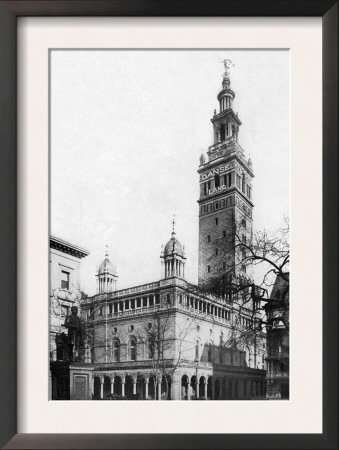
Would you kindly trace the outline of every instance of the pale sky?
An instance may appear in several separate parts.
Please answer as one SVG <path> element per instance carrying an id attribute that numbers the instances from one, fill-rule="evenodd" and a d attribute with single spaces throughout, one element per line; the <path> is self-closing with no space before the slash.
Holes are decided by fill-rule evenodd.
<path id="1" fill-rule="evenodd" d="M 104 256 L 107 243 L 111 260 L 118 270 L 118 289 L 159 280 L 161 272 L 160 258 L 161 244 L 165 244 L 171 238 L 172 216 L 176 214 L 176 236 L 186 249 L 186 279 L 196 284 L 198 271 L 198 215 L 199 179 L 197 172 L 200 154 L 213 144 L 212 119 L 214 109 L 218 109 L 217 95 L 220 90 L 224 68 L 221 60 L 229 58 L 235 65 L 231 74 L 231 86 L 236 95 L 233 107 L 242 122 L 239 133 L 239 143 L 252 160 L 255 177 L 253 181 L 254 229 L 279 229 L 283 215 L 289 215 L 290 203 L 290 58 L 288 50 L 239 51 L 225 50 L 196 51 L 151 50 L 51 51 L 51 234 L 90 250 L 90 255 L 82 260 L 81 288 L 88 294 L 94 294 L 96 288 L 95 273 Z"/>

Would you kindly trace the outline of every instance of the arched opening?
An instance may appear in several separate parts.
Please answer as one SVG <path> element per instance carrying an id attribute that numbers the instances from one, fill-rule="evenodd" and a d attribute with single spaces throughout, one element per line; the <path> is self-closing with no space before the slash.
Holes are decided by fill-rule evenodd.
<path id="1" fill-rule="evenodd" d="M 157 399 L 156 398 L 156 380 L 154 377 L 150 377 L 149 379 L 148 390 L 148 399 L 153 400 Z"/>
<path id="2" fill-rule="evenodd" d="M 129 400 L 133 399 L 133 381 L 132 377 L 128 375 L 125 379 L 125 395 L 127 398 Z"/>
<path id="3" fill-rule="evenodd" d="M 145 384 L 144 380 L 141 375 L 138 375 L 137 377 L 136 390 L 136 399 L 141 400 L 143 400 L 145 397 Z"/>
<path id="4" fill-rule="evenodd" d="M 214 388 L 214 399 L 216 400 L 220 400 L 220 383 L 218 379 L 215 381 Z"/>
<path id="5" fill-rule="evenodd" d="M 99 377 L 95 377 L 94 380 L 94 391 L 93 398 L 94 400 L 98 400 L 100 399 L 100 395 L 101 387 L 100 379 Z"/>
<path id="6" fill-rule="evenodd" d="M 212 381 L 212 377 L 208 377 L 207 388 L 207 396 L 208 400 L 213 400 L 213 390 Z"/>
<path id="7" fill-rule="evenodd" d="M 227 399 L 227 384 L 226 377 L 223 377 L 222 383 L 221 394 L 222 399 L 225 400 Z"/>
<path id="8" fill-rule="evenodd" d="M 212 343 L 209 343 L 208 348 L 208 362 L 212 362 Z"/>
<path id="9" fill-rule="evenodd" d="M 161 390 L 161 399 L 164 400 L 170 400 L 171 398 L 171 382 L 170 378 L 166 378 L 165 376 L 162 377 Z"/>
<path id="10" fill-rule="evenodd" d="M 114 339 L 112 343 L 112 360 L 113 362 L 117 362 L 120 361 L 120 343 L 118 339 Z"/>
<path id="11" fill-rule="evenodd" d="M 129 356 L 129 360 L 134 361 L 136 360 L 137 350 L 137 343 L 135 338 L 134 337 L 130 337 L 129 342 L 128 348 Z"/>
<path id="12" fill-rule="evenodd" d="M 226 140 L 225 139 L 225 125 L 222 124 L 220 127 L 219 135 L 220 141 Z"/>
<path id="13" fill-rule="evenodd" d="M 183 375 L 181 381 L 181 399 L 184 400 L 188 400 L 188 392 L 189 380 L 187 375 Z"/>
<path id="14" fill-rule="evenodd" d="M 195 349 L 195 361 L 199 361 L 200 359 L 200 340 L 198 339 L 196 340 Z"/>
<path id="15" fill-rule="evenodd" d="M 114 385 L 114 393 L 117 398 L 121 397 L 122 395 L 122 382 L 120 376 L 115 376 Z"/>
<path id="16" fill-rule="evenodd" d="M 205 399 L 205 384 L 206 380 L 204 376 L 201 376 L 199 380 L 199 396 L 200 400 L 201 398 Z"/>
<path id="17" fill-rule="evenodd" d="M 242 400 L 245 399 L 246 394 L 245 391 L 245 384 L 244 380 L 240 379 L 238 382 L 238 398 Z"/>
<path id="18" fill-rule="evenodd" d="M 234 380 L 234 399 L 238 399 L 239 397 L 239 384 L 238 380 Z"/>
<path id="19" fill-rule="evenodd" d="M 196 376 L 192 376 L 191 379 L 192 395 L 193 398 L 197 398 L 197 388 L 198 390 L 197 382 L 197 378 Z"/>
<path id="20" fill-rule="evenodd" d="M 214 177 L 215 184 L 215 188 L 219 188 L 220 186 L 220 177 L 217 173 Z"/>
<path id="21" fill-rule="evenodd" d="M 107 376 L 104 377 L 103 394 L 103 399 L 108 399 L 110 397 L 111 391 L 111 385 L 110 378 Z"/>

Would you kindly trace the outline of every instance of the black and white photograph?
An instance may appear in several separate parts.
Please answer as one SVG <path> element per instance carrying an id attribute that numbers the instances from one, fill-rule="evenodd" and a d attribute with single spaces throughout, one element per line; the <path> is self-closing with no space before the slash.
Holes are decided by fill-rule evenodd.
<path id="1" fill-rule="evenodd" d="M 86 50 L 56 49 L 49 52 L 49 141 L 50 199 L 49 356 L 49 394 L 51 400 L 232 401 L 288 401 L 290 397 L 289 357 L 290 333 L 289 285 L 290 281 L 290 58 L 289 50 L 226 50 Z"/>

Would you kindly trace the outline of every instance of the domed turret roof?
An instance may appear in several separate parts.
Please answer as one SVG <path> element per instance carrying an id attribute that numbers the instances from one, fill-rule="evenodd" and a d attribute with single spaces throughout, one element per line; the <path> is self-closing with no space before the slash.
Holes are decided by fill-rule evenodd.
<path id="1" fill-rule="evenodd" d="M 180 242 L 176 239 L 175 234 L 176 233 L 172 232 L 172 237 L 167 243 L 164 249 L 164 257 L 169 256 L 173 254 L 176 254 L 182 257 L 185 257 L 184 252 L 184 250 Z"/>
<path id="2" fill-rule="evenodd" d="M 115 274 L 116 270 L 115 268 L 109 259 L 108 255 L 108 251 L 106 250 L 105 258 L 100 265 L 98 270 L 98 274 L 105 274 L 103 273 Z"/>

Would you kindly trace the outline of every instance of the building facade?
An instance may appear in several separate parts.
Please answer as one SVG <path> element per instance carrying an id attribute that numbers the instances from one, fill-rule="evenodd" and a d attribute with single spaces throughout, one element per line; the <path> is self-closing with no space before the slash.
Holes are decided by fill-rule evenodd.
<path id="1" fill-rule="evenodd" d="M 57 358 L 57 348 L 56 337 L 65 331 L 64 322 L 73 305 L 80 307 L 80 274 L 81 260 L 90 253 L 86 250 L 74 245 L 59 238 L 52 236 L 50 238 L 50 360 L 54 362 Z"/>
<path id="2" fill-rule="evenodd" d="M 241 251 L 234 248 L 234 240 L 239 228 L 243 240 L 252 231 L 252 166 L 238 143 L 238 135 L 241 122 L 231 106 L 235 95 L 231 88 L 227 65 L 218 97 L 221 111 L 213 116 L 214 142 L 208 150 L 208 162 L 202 154 L 200 161 L 199 240 L 199 282 L 196 287 L 185 280 L 186 254 L 173 229 L 171 238 L 160 253 L 162 273 L 161 279 L 152 283 L 121 290 L 116 290 L 117 274 L 107 254 L 97 273 L 98 285 L 97 294 L 83 300 L 81 305 L 83 322 L 86 329 L 85 362 L 93 366 L 92 393 L 94 399 L 107 399 L 111 398 L 191 400 L 196 399 L 256 399 L 265 397 L 265 356 L 262 345 L 263 335 L 256 335 L 256 324 L 260 319 L 250 304 L 243 305 L 237 289 L 230 289 L 221 296 L 203 288 L 207 282 L 232 267 L 232 282 L 235 287 L 246 275 L 246 268 L 241 263 L 244 256 Z M 252 337 L 245 345 L 237 337 L 248 333 Z M 219 245 L 223 239 L 228 240 L 226 244 Z"/>

